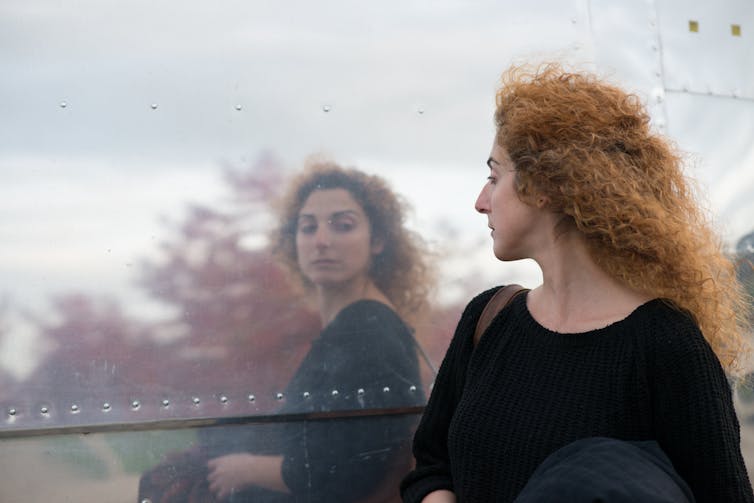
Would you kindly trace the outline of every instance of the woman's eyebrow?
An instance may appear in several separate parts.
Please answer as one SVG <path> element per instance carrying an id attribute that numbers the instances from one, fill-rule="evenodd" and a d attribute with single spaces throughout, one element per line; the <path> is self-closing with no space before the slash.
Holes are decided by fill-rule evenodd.
<path id="1" fill-rule="evenodd" d="M 491 157 L 489 157 L 486 163 L 489 168 L 492 169 L 493 169 L 492 163 L 499 166 L 501 164 L 493 158 Z"/>

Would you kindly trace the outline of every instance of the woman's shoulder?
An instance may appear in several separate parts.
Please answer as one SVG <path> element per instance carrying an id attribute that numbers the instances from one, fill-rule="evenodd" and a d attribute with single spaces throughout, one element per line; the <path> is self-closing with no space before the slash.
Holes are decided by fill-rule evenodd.
<path id="1" fill-rule="evenodd" d="M 399 331 L 403 331 L 410 332 L 409 328 L 393 308 L 380 301 L 371 299 L 361 299 L 346 306 L 339 312 L 331 324 L 332 328 L 339 331 L 351 331 L 371 332 L 376 330 L 392 332 Z"/>
<path id="2" fill-rule="evenodd" d="M 672 302 L 662 299 L 654 299 L 639 307 L 633 317 L 636 330 L 640 333 L 655 355 L 657 363 L 684 362 L 690 363 L 694 360 L 701 358 L 705 360 L 714 355 L 712 348 L 702 333 L 692 315 L 675 306 Z"/>
<path id="3" fill-rule="evenodd" d="M 493 287 L 479 293 L 470 300 L 463 311 L 462 319 L 470 317 L 474 318 L 478 318 L 483 310 L 498 290 L 505 287 L 505 285 L 499 285 L 494 287 Z"/>

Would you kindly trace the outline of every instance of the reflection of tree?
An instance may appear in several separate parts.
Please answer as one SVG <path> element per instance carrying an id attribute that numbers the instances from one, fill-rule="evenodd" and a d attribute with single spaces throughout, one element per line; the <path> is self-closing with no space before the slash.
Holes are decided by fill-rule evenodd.
<path id="1" fill-rule="evenodd" d="M 154 298 L 174 308 L 175 317 L 158 322 L 133 319 L 124 314 L 115 300 L 94 299 L 84 294 L 66 294 L 53 300 L 54 321 L 37 317 L 32 320 L 45 340 L 52 341 L 52 349 L 30 378 L 23 384 L 25 392 L 59 397 L 61 407 L 84 395 L 103 401 L 120 397 L 135 398 L 134 392 L 162 396 L 182 396 L 243 389 L 258 394 L 261 401 L 283 385 L 308 346 L 307 342 L 318 330 L 318 321 L 290 286 L 281 270 L 264 249 L 264 237 L 270 205 L 282 183 L 282 169 L 271 157 L 264 157 L 246 171 L 226 170 L 225 177 L 231 198 L 227 209 L 191 205 L 179 223 L 166 223 L 167 235 L 161 243 L 159 259 L 143 261 L 139 282 Z"/>
<path id="2" fill-rule="evenodd" d="M 264 158 L 246 172 L 226 171 L 226 180 L 231 191 L 232 208 L 224 211 L 203 206 L 191 206 L 183 222 L 176 226 L 176 233 L 161 243 L 162 260 L 144 262 L 141 284 L 156 298 L 178 308 L 179 314 L 175 319 L 160 326 L 158 332 L 178 333 L 183 336 L 174 348 L 175 354 L 190 375 L 195 371 L 202 372 L 201 382 L 195 382 L 196 389 L 215 392 L 219 383 L 235 389 L 243 388 L 270 392 L 282 386 L 298 360 L 308 348 L 308 341 L 318 330 L 318 320 L 303 305 L 290 286 L 280 268 L 265 249 L 263 241 L 243 246 L 264 234 L 272 200 L 283 183 L 282 168 L 269 158 Z"/>

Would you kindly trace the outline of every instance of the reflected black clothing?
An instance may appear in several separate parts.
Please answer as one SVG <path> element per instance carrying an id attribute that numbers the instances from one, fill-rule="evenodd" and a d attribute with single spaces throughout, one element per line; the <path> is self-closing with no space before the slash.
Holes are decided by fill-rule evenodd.
<path id="1" fill-rule="evenodd" d="M 347 306 L 322 331 L 285 390 L 285 405 L 279 410 L 280 414 L 411 406 L 423 404 L 418 362 L 410 330 L 391 308 L 377 301 L 363 300 Z M 344 502 L 357 501 L 367 496 L 383 481 L 385 474 L 396 461 L 396 453 L 410 438 L 415 416 L 399 415 L 289 422 L 277 425 L 275 435 L 280 451 L 284 455 L 283 478 L 293 495 L 289 496 L 253 489 L 236 496 L 232 501 L 271 501 Z"/>
<path id="2" fill-rule="evenodd" d="M 577 334 L 560 334 L 545 329 L 532 318 L 526 306 L 526 295 L 519 295 L 496 316 L 475 350 L 472 337 L 479 316 L 495 289 L 477 296 L 465 309 L 442 365 L 426 410 L 413 441 L 417 468 L 405 478 L 400 488 L 405 502 L 419 502 L 427 493 L 440 489 L 454 490 L 460 502 L 512 501 L 544 458 L 558 449 L 580 438 L 600 436 L 626 440 L 656 440 L 700 502 L 754 501 L 740 450 L 739 427 L 733 408 L 729 385 L 717 358 L 691 319 L 657 299 L 638 307 L 630 316 L 605 328 Z"/>

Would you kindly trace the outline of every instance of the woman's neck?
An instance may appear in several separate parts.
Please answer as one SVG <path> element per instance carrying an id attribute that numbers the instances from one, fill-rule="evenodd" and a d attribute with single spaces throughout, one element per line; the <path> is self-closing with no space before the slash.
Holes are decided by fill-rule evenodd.
<path id="1" fill-rule="evenodd" d="M 322 286 L 317 286 L 316 289 L 319 311 L 323 326 L 328 325 L 337 315 L 343 308 L 357 301 L 367 299 L 379 301 L 388 305 L 391 305 L 387 298 L 376 286 L 370 278 L 352 282 L 346 285 Z"/>
<path id="2" fill-rule="evenodd" d="M 651 299 L 648 295 L 634 290 L 608 274 L 594 260 L 582 235 L 577 232 L 572 232 L 560 236 L 553 242 L 551 247 L 535 258 L 543 272 L 543 284 L 530 292 L 527 303 L 530 313 L 542 325 L 556 332 L 581 332 L 601 328 L 624 318 L 640 305 Z"/>

